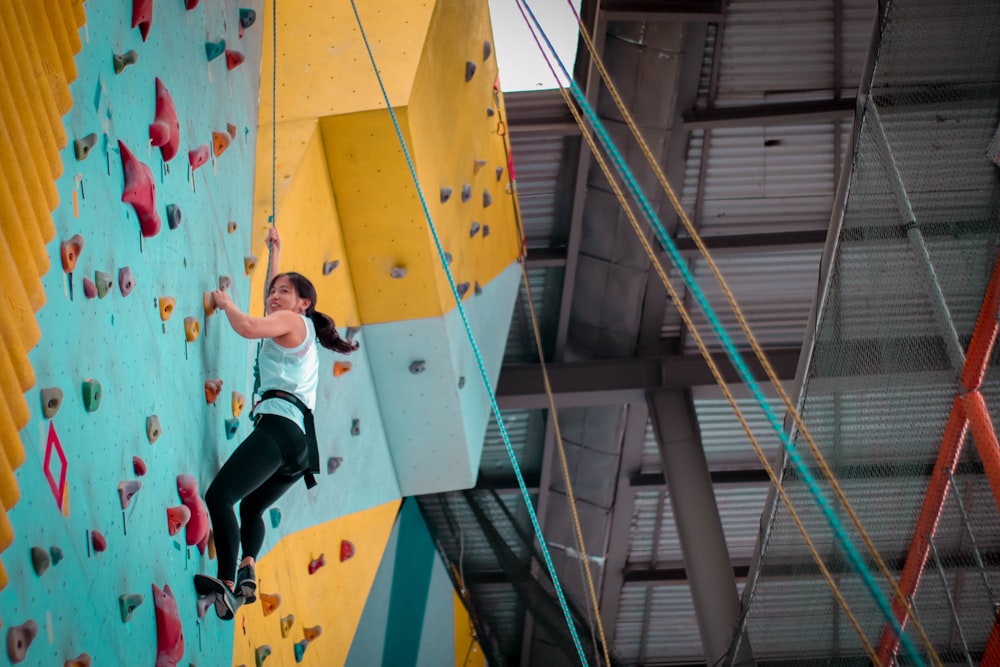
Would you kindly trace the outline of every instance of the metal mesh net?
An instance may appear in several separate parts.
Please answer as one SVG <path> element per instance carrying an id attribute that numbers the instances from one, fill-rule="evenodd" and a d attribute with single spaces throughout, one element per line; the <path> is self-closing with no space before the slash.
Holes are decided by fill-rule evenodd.
<path id="1" fill-rule="evenodd" d="M 835 251 L 826 255 L 830 267 L 802 394 L 802 417 L 886 563 L 898 579 L 908 551 L 958 385 L 962 362 L 1000 245 L 1000 172 L 989 157 L 990 142 L 997 131 L 1000 89 L 1000 4 L 992 0 L 948 3 L 919 0 L 895 0 L 887 6 L 873 52 L 870 87 L 852 151 L 849 187 Z M 944 664 L 975 664 L 981 659 L 1000 599 L 1000 516 L 973 442 L 967 437 L 913 603 L 916 614 Z M 757 660 L 808 653 L 824 664 L 868 664 L 861 641 L 834 598 L 782 503 L 776 501 L 762 534 L 755 580 L 743 595 L 750 640 Z M 848 567 L 825 521 L 794 469 L 785 466 L 785 489 L 869 641 L 877 651 L 886 621 L 859 577 Z M 994 353 L 981 390 L 996 426 L 1000 421 L 1000 378 Z M 862 554 L 865 546 L 843 510 L 838 516 Z M 803 436 L 793 439 L 805 459 L 813 463 Z M 922 645 L 910 622 L 905 629 L 916 646 Z M 868 560 L 888 600 L 892 593 Z M 819 484 L 825 496 L 834 499 L 829 483 Z M 912 664 L 900 653 L 897 664 Z"/>

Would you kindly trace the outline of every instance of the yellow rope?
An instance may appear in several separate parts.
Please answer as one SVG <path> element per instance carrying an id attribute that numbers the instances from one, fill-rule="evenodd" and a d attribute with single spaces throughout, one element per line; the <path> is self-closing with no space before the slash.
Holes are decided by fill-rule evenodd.
<path id="1" fill-rule="evenodd" d="M 893 590 L 894 596 L 906 609 L 934 664 L 940 666 L 941 662 L 922 626 L 861 522 L 807 428 L 797 409 L 786 392 L 748 324 L 733 294 L 669 183 L 620 96 L 596 49 L 586 27 L 578 19 L 579 29 L 594 62 L 619 111 L 639 145 L 646 159 L 656 175 L 657 179 L 692 239 L 710 267 L 752 348 L 763 367 L 768 378 L 772 383 L 829 482 L 836 496 L 844 508 L 876 563 L 878 568 Z M 583 126 L 582 132 L 586 137 L 587 131 Z M 563 93 L 569 105 L 568 94 Z"/>
<path id="2" fill-rule="evenodd" d="M 677 307 L 686 326 L 691 333 L 715 380 L 726 397 L 756 453 L 804 540 L 810 553 L 828 584 L 835 598 L 849 620 L 870 658 L 877 664 L 878 660 L 877 654 L 864 634 L 858 621 L 844 598 L 800 519 L 775 472 L 758 442 L 700 334 L 696 328 L 682 299 L 673 286 L 648 240 L 605 160 L 598 150 L 593 138 L 587 130 L 583 120 L 564 87 L 559 87 L 569 109 L 580 126 L 582 134 L 622 207 L 656 272 Z M 543 376 L 551 410 L 555 410 L 554 400 L 548 380 L 547 371 L 542 361 Z M 568 470 L 557 425 L 557 441 L 562 459 L 564 476 L 569 491 Z M 579 522 L 571 496 L 570 501 L 578 541 L 583 545 Z M 536 341 L 540 341 L 540 335 L 532 306 L 532 320 L 535 327 Z M 597 603 L 591 582 L 591 596 Z M 524 273 L 524 279 L 527 286 L 527 277 Z"/>

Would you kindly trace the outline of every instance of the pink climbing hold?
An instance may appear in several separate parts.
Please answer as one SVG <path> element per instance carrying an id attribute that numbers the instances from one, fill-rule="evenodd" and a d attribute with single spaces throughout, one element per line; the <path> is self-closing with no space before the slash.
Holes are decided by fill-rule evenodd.
<path id="1" fill-rule="evenodd" d="M 178 494 L 182 502 L 191 511 L 191 517 L 186 526 L 186 542 L 188 546 L 197 545 L 199 552 L 203 554 L 207 545 L 209 532 L 209 522 L 207 509 L 199 494 L 197 482 L 193 476 L 188 474 L 178 475 L 177 482 Z"/>
<path id="2" fill-rule="evenodd" d="M 119 139 L 119 147 L 121 154 L 125 183 L 122 201 L 133 206 L 139 219 L 142 236 L 151 237 L 159 233 L 162 224 L 155 205 L 155 185 L 150 168 L 135 157 L 123 142 Z"/>
<path id="3" fill-rule="evenodd" d="M 312 559 L 309 564 L 308 569 L 309 574 L 312 575 L 322 567 L 326 565 L 326 560 L 324 554 L 320 554 L 319 558 Z"/>
<path id="4" fill-rule="evenodd" d="M 161 590 L 155 583 L 152 584 L 157 632 L 157 659 L 154 667 L 175 667 L 184 655 L 184 644 L 182 626 L 176 600 L 168 584 Z"/>
<path id="5" fill-rule="evenodd" d="M 107 540 L 100 531 L 92 530 L 91 533 L 91 545 L 94 552 L 99 553 L 104 552 L 107 548 Z"/>
<path id="6" fill-rule="evenodd" d="M 225 50 L 227 70 L 233 70 L 245 61 L 245 56 L 241 52 L 233 50 Z"/>
<path id="7" fill-rule="evenodd" d="M 132 29 L 139 27 L 142 40 L 146 41 L 151 26 L 153 11 L 153 0 L 133 0 Z"/>
<path id="8" fill-rule="evenodd" d="M 179 532 L 181 528 L 187 525 L 191 518 L 191 510 L 185 505 L 174 506 L 166 509 L 167 514 L 168 530 L 169 536 L 174 536 Z"/>
<path id="9" fill-rule="evenodd" d="M 13 626 L 8 629 L 6 644 L 8 658 L 13 665 L 22 662 L 26 657 L 27 651 L 37 634 L 38 630 L 38 624 L 33 620 L 29 620 L 18 626 Z"/>
<path id="10" fill-rule="evenodd" d="M 150 125 L 149 132 L 152 146 L 160 147 L 162 159 L 166 162 L 174 158 L 178 152 L 179 142 L 179 124 L 176 109 L 171 95 L 166 87 L 159 78 L 156 78 L 156 112 L 154 122 Z"/>
<path id="11" fill-rule="evenodd" d="M 195 170 L 206 163 L 209 159 L 211 152 L 208 144 L 203 144 L 193 150 L 189 151 L 189 161 L 192 171 Z"/>
<path id="12" fill-rule="evenodd" d="M 142 483 L 138 480 L 126 480 L 119 483 L 118 490 L 120 498 L 120 503 L 123 510 L 127 509 L 133 498 L 142 488 Z"/>

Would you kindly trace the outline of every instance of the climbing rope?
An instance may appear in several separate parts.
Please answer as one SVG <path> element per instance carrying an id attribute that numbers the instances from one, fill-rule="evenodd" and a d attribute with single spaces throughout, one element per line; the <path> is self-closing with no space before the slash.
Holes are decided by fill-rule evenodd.
<path id="1" fill-rule="evenodd" d="M 830 588 L 835 598 L 854 629 L 870 658 L 877 664 L 878 660 L 877 654 L 862 630 L 860 624 L 847 602 L 814 544 L 763 449 L 754 435 L 748 422 L 699 332 L 695 327 L 687 307 L 669 279 L 665 270 L 641 228 L 640 224 L 606 161 L 598 149 L 583 120 L 565 89 L 560 85 L 559 89 L 593 154 L 653 266 L 705 360 L 716 382 L 722 391 L 759 459 L 805 542 L 808 550 Z M 528 25 L 554 77 L 555 72 L 531 25 Z M 554 411 L 554 403 L 543 360 L 542 367 L 551 407 Z M 574 522 L 579 525 L 574 512 Z"/>
<path id="2" fill-rule="evenodd" d="M 582 665 L 587 667 L 588 663 L 546 543 L 531 501 L 530 496 L 503 421 L 496 397 L 488 376 L 484 361 L 469 322 L 443 247 L 417 176 L 414 164 L 386 90 L 354 0 L 350 1 L 360 32 L 405 159 L 442 265 L 469 341 L 501 435 L 515 474 L 532 526 L 534 530 L 561 609 Z"/>
<path id="3" fill-rule="evenodd" d="M 613 82 L 580 16 L 572 2 L 568 1 L 590 55 L 616 105 L 657 179 L 687 231 L 718 282 L 735 316 L 753 351 L 814 456 L 838 500 L 842 505 L 876 563 L 878 568 L 891 587 L 895 598 L 913 619 L 914 625 L 934 664 L 941 664 L 931 643 L 915 614 L 910 613 L 908 598 L 903 594 L 869 535 L 863 527 L 859 518 L 800 415 L 797 407 L 789 397 L 748 323 L 729 286 L 668 181 Z M 659 224 L 654 226 L 661 237 L 669 236 Z"/>
<path id="4" fill-rule="evenodd" d="M 755 399 L 781 442 L 789 460 L 820 510 L 853 570 L 858 574 L 895 634 L 899 637 L 908 656 L 922 666 L 923 661 L 893 613 L 891 607 L 835 512 L 781 424 L 729 335 L 725 330 L 673 241 L 665 231 L 655 211 L 639 186 L 634 176 L 583 93 L 563 64 L 527 2 L 519 0 L 535 25 L 548 48 L 553 53 L 563 75 L 569 82 L 573 97 L 581 108 L 624 181 L 631 195 L 638 203 L 646 219 L 653 227 L 690 293 L 696 300 L 730 360 Z M 683 218 L 683 212 L 674 196 L 671 200 Z M 937 658 L 928 640 L 927 644 L 932 656 Z M 792 405 L 797 423 L 801 421 Z"/>

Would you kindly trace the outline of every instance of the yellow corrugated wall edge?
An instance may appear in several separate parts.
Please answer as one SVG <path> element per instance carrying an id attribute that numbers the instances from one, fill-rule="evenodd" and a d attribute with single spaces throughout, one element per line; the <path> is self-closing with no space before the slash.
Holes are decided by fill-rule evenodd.
<path id="1" fill-rule="evenodd" d="M 0 23 L 8 27 L 5 40 L 0 41 L 0 71 L 4 72 L 0 92 L 0 206 L 12 214 L 0 228 L 0 263 L 5 267 L 2 290 L 6 304 L 0 310 L 0 334 L 4 349 L 0 354 L 0 382 L 5 387 L 20 386 L 21 392 L 5 392 L 0 414 L 0 554 L 11 545 L 15 536 L 7 514 L 20 497 L 14 472 L 26 458 L 19 432 L 29 421 L 30 412 L 23 394 L 35 384 L 28 354 L 41 337 L 34 315 L 46 301 L 40 278 L 50 269 L 45 245 L 54 238 L 55 230 L 51 215 L 59 200 L 54 182 L 62 172 L 60 153 L 67 140 L 61 117 L 73 106 L 69 85 L 77 76 L 74 58 L 82 47 L 79 30 L 87 20 L 82 0 L 15 0 L 0 3 Z M 0 591 L 9 583 L 6 572 L 0 560 Z"/>

